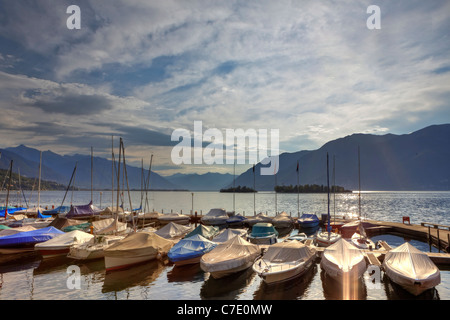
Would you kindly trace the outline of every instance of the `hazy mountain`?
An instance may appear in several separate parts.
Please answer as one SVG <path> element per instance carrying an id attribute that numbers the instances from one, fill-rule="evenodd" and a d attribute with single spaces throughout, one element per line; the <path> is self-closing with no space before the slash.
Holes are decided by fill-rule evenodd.
<path id="1" fill-rule="evenodd" d="M 388 134 L 384 135 L 355 134 L 328 142 L 316 151 L 301 151 L 293 153 L 285 153 L 280 155 L 279 171 L 276 178 L 278 185 L 297 185 L 297 161 L 299 161 L 299 181 L 300 185 L 311 184 L 327 184 L 327 171 L 326 154 L 329 153 L 329 165 L 330 185 L 332 184 L 333 170 L 333 157 L 335 157 L 335 168 L 336 184 L 352 190 L 358 190 L 358 145 L 360 150 L 361 190 L 450 190 L 450 124 L 434 125 L 409 134 L 401 135 Z M 259 176 L 260 163 L 255 170 L 256 190 L 273 190 L 275 183 L 275 176 Z M 236 179 L 236 185 L 245 185 L 253 188 L 253 170 L 251 168 Z"/>
<path id="2" fill-rule="evenodd" d="M 51 151 L 44 151 L 42 154 L 42 165 L 41 176 L 42 180 L 48 180 L 67 185 L 69 182 L 76 163 L 77 163 L 77 168 L 75 176 L 75 187 L 91 189 L 91 155 L 59 155 Z M 40 152 L 41 151 L 21 145 L 17 147 L 7 148 L 1 150 L 0 169 L 8 169 L 10 164 L 10 160 L 13 159 L 13 172 L 16 173 L 20 170 L 20 174 L 27 177 L 38 177 Z M 94 189 L 110 189 L 112 185 L 112 162 L 107 159 L 93 156 L 93 185 Z M 150 177 L 150 189 L 161 189 L 170 190 L 179 188 L 156 173 L 152 171 Z M 131 189 L 136 189 L 141 187 L 141 168 L 139 168 L 127 165 L 127 172 L 129 185 Z M 147 178 L 148 170 L 144 170 L 144 174 Z M 114 185 L 117 183 L 115 178 Z"/>
<path id="3" fill-rule="evenodd" d="M 233 175 L 231 174 L 210 173 L 202 174 L 178 174 L 180 173 L 169 176 L 165 176 L 166 179 L 176 185 L 183 189 L 195 191 L 217 191 L 229 184 L 233 182 Z"/>

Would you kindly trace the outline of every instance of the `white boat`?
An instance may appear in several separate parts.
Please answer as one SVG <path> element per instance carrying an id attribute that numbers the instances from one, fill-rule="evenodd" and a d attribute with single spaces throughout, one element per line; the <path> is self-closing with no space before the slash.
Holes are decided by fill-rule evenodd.
<path id="1" fill-rule="evenodd" d="M 272 224 L 277 228 L 290 228 L 294 226 L 294 220 L 290 215 L 283 211 L 277 215 L 272 219 Z"/>
<path id="2" fill-rule="evenodd" d="M 92 260 L 97 259 L 104 258 L 104 250 L 113 244 L 125 238 L 125 235 L 100 235 L 96 236 L 88 242 L 79 245 L 75 245 L 71 246 L 67 257 L 78 260 Z"/>
<path id="3" fill-rule="evenodd" d="M 375 245 L 373 241 L 369 239 L 363 227 L 362 222 L 360 222 L 357 228 L 357 231 L 352 235 L 351 240 L 352 244 L 361 249 L 371 250 L 375 249 Z"/>
<path id="4" fill-rule="evenodd" d="M 214 237 L 213 237 L 212 241 L 218 243 L 222 243 L 227 241 L 236 236 L 244 236 L 246 235 L 248 230 L 246 229 L 242 229 L 226 228 L 221 231 Z"/>
<path id="5" fill-rule="evenodd" d="M 357 281 L 361 277 L 367 268 L 367 264 L 364 256 L 360 249 L 357 248 L 344 239 L 340 239 L 339 241 L 327 247 L 323 252 L 320 265 L 323 270 L 332 278 L 345 284 L 351 284 Z"/>
<path id="6" fill-rule="evenodd" d="M 190 216 L 184 214 L 180 214 L 180 213 L 175 212 L 173 213 L 163 214 L 161 215 L 157 218 L 160 223 L 163 224 L 167 224 L 171 222 L 176 222 L 174 223 L 185 225 L 190 223 Z"/>
<path id="7" fill-rule="evenodd" d="M 246 217 L 245 224 L 251 227 L 257 223 L 272 223 L 272 218 L 262 213 L 260 213 L 253 216 Z"/>
<path id="8" fill-rule="evenodd" d="M 47 241 L 39 243 L 34 246 L 35 251 L 37 251 L 41 254 L 43 258 L 48 258 L 63 255 L 67 255 L 73 245 L 82 244 L 87 242 L 91 240 L 94 236 L 94 235 L 78 230 L 73 231 L 62 234 Z"/>
<path id="9" fill-rule="evenodd" d="M 172 222 L 171 222 L 154 232 L 157 234 L 162 237 L 166 239 L 173 240 L 180 239 L 193 230 L 193 227 L 179 224 Z"/>
<path id="10" fill-rule="evenodd" d="M 441 282 L 440 271 L 427 255 L 407 242 L 402 245 L 389 251 L 385 256 L 382 266 L 387 276 L 395 283 L 396 283 L 412 294 L 417 296 L 427 290 L 435 287 Z"/>
<path id="11" fill-rule="evenodd" d="M 215 209 L 210 209 L 210 211 L 205 215 L 201 218 L 201 223 L 205 225 L 211 225 L 216 226 L 225 225 L 227 224 L 227 220 L 230 218 L 226 211 L 223 209 L 217 208 L 213 208 Z"/>
<path id="12" fill-rule="evenodd" d="M 251 233 L 247 237 L 248 241 L 254 244 L 263 245 L 271 245 L 277 242 L 279 233 L 274 226 L 270 223 L 258 223 L 252 226 Z"/>
<path id="13" fill-rule="evenodd" d="M 298 241 L 294 240 L 292 241 L 280 242 L 269 247 L 264 255 L 253 264 L 253 269 L 266 283 L 270 284 L 289 280 L 302 275 L 313 265 L 316 255 L 316 251 L 314 248 L 306 246 Z"/>
<path id="14" fill-rule="evenodd" d="M 317 233 L 315 240 L 317 246 L 323 247 L 327 247 L 337 242 L 338 241 L 342 238 L 340 234 L 332 232 L 324 231 L 322 231 Z"/>
<path id="15" fill-rule="evenodd" d="M 252 266 L 255 261 L 261 254 L 261 250 L 258 245 L 253 244 L 245 240 L 241 236 L 236 236 L 226 242 L 220 244 L 211 251 L 202 256 L 200 263 L 201 269 L 205 272 L 209 272 L 212 277 L 216 279 L 224 277 L 246 269 Z"/>
<path id="16" fill-rule="evenodd" d="M 163 238 L 153 232 L 137 232 L 129 235 L 123 239 L 113 244 L 104 250 L 105 267 L 107 271 L 122 269 L 132 265 L 159 258 L 161 258 L 166 255 L 174 243 L 173 241 Z"/>

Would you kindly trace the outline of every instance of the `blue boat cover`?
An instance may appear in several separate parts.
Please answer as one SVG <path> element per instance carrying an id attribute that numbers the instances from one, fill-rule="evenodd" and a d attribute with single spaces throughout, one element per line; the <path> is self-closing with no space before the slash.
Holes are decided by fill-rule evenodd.
<path id="1" fill-rule="evenodd" d="M 49 240 L 61 234 L 64 234 L 64 232 L 60 230 L 53 227 L 48 227 L 29 231 L 16 233 L 16 234 L 0 237 L 0 247 L 7 247 L 26 246 L 31 245 Z"/>
<path id="2" fill-rule="evenodd" d="M 59 213 L 65 213 L 69 212 L 70 208 L 70 206 L 59 206 L 59 207 L 49 210 L 42 211 L 44 212 L 42 213 L 46 215 L 51 214 L 55 214 L 55 215 Z"/>
<path id="3" fill-rule="evenodd" d="M 304 226 L 314 226 L 319 224 L 320 222 L 320 221 L 316 214 L 308 214 L 304 213 L 298 220 L 299 224 L 303 225 Z"/>
<path id="4" fill-rule="evenodd" d="M 168 255 L 169 259 L 173 262 L 175 262 L 195 258 L 201 256 L 215 248 L 217 245 L 217 243 L 211 241 L 198 234 L 184 239 L 182 239 L 169 250 Z"/>
<path id="5" fill-rule="evenodd" d="M 9 213 L 7 214 L 11 214 L 15 212 L 16 211 L 26 210 L 28 208 L 20 207 L 12 207 L 8 206 L 7 212 Z M 0 217 L 5 217 L 5 207 L 3 206 L 2 208 L 4 209 L 0 210 Z"/>
<path id="6" fill-rule="evenodd" d="M 100 214 L 101 210 L 92 205 L 92 200 L 89 204 L 85 205 L 71 206 L 71 208 L 69 212 L 68 212 L 66 216 L 67 218 L 88 217 Z"/>
<path id="7" fill-rule="evenodd" d="M 40 211 L 39 209 L 38 211 L 37 218 L 41 218 L 45 219 L 46 218 L 50 218 L 53 216 L 49 215 L 43 215 Z"/>

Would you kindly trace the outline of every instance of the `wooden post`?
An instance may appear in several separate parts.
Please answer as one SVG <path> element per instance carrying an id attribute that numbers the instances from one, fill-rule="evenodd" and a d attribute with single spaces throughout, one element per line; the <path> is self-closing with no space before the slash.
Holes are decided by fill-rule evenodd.
<path id="1" fill-rule="evenodd" d="M 431 244 L 432 246 L 431 233 L 430 226 L 428 226 L 428 236 L 429 250 L 431 253 Z"/>
<path id="2" fill-rule="evenodd" d="M 197 211 L 195 211 L 195 227 L 197 227 Z"/>
<path id="3" fill-rule="evenodd" d="M 439 227 L 435 228 L 437 229 L 437 235 L 438 245 L 437 243 L 438 249 L 439 254 L 440 252 L 440 238 L 439 231 Z"/>

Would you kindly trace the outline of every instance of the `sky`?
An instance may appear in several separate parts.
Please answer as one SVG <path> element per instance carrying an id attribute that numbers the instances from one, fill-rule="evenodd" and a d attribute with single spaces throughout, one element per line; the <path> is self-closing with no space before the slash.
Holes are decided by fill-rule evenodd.
<path id="1" fill-rule="evenodd" d="M 110 158 L 112 135 L 117 150 L 119 137 L 123 137 L 128 163 L 139 165 L 142 158 L 146 164 L 153 154 L 153 169 L 163 175 L 178 173 L 233 172 L 233 165 L 201 164 L 175 164 L 171 153 L 180 140 L 172 141 L 170 136 L 178 128 L 193 133 L 195 121 L 201 121 L 203 130 L 216 129 L 224 133 L 228 129 L 279 130 L 279 153 L 318 149 L 326 142 L 356 133 L 381 134 L 406 134 L 434 124 L 450 123 L 450 1 L 300 1 L 255 1 L 131 0 L 59 1 L 49 0 L 29 1 L 0 0 L 0 148 L 22 145 L 63 154 L 89 154 L 92 146 L 95 155 Z M 380 29 L 369 29 L 366 22 L 373 14 L 366 9 L 372 4 L 380 8 Z M 67 24 L 73 13 L 66 10 L 71 4 L 80 7 L 80 29 L 68 29 Z M 237 172 L 246 171 L 252 164 L 237 165 Z"/>

